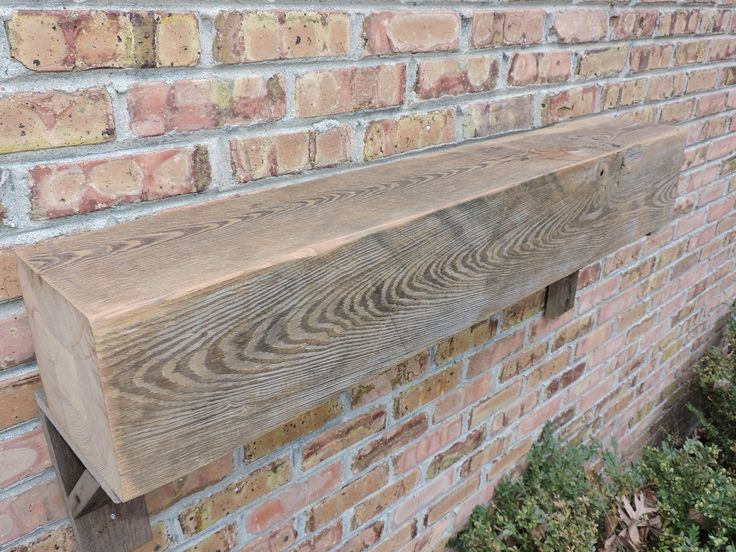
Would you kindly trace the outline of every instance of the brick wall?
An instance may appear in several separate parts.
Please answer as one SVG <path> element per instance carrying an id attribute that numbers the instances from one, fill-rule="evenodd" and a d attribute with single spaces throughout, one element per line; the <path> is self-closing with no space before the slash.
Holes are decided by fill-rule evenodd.
<path id="1" fill-rule="evenodd" d="M 40 385 L 14 267 L 12 246 L 128 220 L 158 211 L 327 174 L 415 150 L 546 125 L 598 112 L 686 126 L 690 134 L 674 219 L 669 226 L 582 270 L 575 310 L 550 323 L 541 317 L 543 290 L 195 472 L 146 496 L 156 539 L 146 550 L 433 550 L 462 525 L 474 505 L 489 500 L 498 477 L 518 465 L 546 420 L 553 420 L 567 436 L 594 435 L 634 453 L 677 415 L 688 369 L 707 345 L 736 290 L 736 0 L 613 0 L 609 2 L 429 1 L 417 3 L 342 1 L 298 7 L 277 2 L 256 13 L 258 3 L 139 0 L 134 11 L 115 11 L 94 0 L 54 11 L 55 2 L 7 0 L 0 12 L 0 302 L 0 549 L 73 551 L 75 547 L 37 419 L 32 394 Z"/>

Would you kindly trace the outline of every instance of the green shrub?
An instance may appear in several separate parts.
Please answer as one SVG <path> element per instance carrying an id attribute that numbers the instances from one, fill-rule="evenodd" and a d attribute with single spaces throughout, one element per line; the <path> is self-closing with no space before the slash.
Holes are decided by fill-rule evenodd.
<path id="1" fill-rule="evenodd" d="M 713 348 L 707 355 L 703 363 L 695 370 L 694 377 L 698 399 L 698 406 L 689 406 L 699 420 L 701 438 L 706 442 L 718 446 L 723 454 L 722 463 L 736 474 L 736 308 L 735 306 L 726 325 L 726 346 L 722 349 Z"/>
<path id="2" fill-rule="evenodd" d="M 596 475 L 585 469 L 599 451 L 596 446 L 567 446 L 555 438 L 550 428 L 546 427 L 540 439 L 531 450 L 525 472 L 516 481 L 506 477 L 500 482 L 492 504 L 474 510 L 466 527 L 450 544 L 462 552 L 513 551 L 583 551 L 600 550 L 713 551 L 736 552 L 736 478 L 718 464 L 719 450 L 689 438 L 680 449 L 664 442 L 659 448 L 648 448 L 639 462 L 626 470 L 616 463 L 611 452 L 604 453 L 605 465 L 604 476 Z"/>

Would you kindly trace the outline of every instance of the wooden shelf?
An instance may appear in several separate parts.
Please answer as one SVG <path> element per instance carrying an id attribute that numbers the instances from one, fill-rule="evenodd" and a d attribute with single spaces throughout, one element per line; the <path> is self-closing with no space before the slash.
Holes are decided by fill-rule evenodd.
<path id="1" fill-rule="evenodd" d="M 88 233 L 56 239 L 18 251 L 19 269 L 49 410 L 87 466 L 122 500 L 129 500 L 181 476 L 422 349 L 571 274 L 583 266 L 652 231 L 669 221 L 685 144 L 682 130 L 599 117 L 392 161 L 283 188 L 226 199 Z M 561 289 L 554 312 L 569 307 L 570 279 Z"/>

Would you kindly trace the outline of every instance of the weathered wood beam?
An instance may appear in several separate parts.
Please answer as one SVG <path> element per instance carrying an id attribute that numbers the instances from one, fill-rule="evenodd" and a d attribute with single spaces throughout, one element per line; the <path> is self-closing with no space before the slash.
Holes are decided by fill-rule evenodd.
<path id="1" fill-rule="evenodd" d="M 551 284 L 547 287 L 544 313 L 546 318 L 556 318 L 573 308 L 577 289 L 579 271 L 576 271 L 571 274 Z"/>
<path id="2" fill-rule="evenodd" d="M 606 118 L 592 118 L 531 132 L 391 161 L 288 187 L 223 200 L 93 232 L 61 238 L 19 251 L 19 271 L 49 408 L 91 470 L 122 500 L 137 497 L 194 469 L 442 339 L 559 280 L 669 221 L 684 149 L 683 130 Z"/>

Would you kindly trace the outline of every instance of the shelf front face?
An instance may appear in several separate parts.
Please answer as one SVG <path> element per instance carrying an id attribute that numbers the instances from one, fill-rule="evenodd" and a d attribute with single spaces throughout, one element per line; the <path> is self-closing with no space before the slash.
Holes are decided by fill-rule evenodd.
<path id="1" fill-rule="evenodd" d="M 185 474 L 346 389 L 656 229 L 670 219 L 684 148 L 684 134 L 678 129 L 599 117 L 405 158 L 287 187 L 209 203 L 90 233 L 61 238 L 19 251 L 19 267 L 50 410 L 83 455 L 122 500 L 131 499 Z"/>

